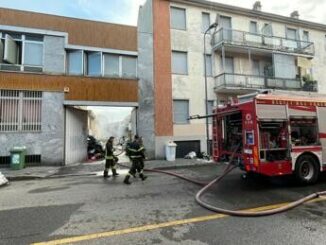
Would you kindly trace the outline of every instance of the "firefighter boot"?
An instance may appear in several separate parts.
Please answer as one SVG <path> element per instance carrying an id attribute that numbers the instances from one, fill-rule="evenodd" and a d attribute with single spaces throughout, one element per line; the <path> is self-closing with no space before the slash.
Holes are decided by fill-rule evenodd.
<path id="1" fill-rule="evenodd" d="M 130 185 L 132 183 L 128 180 L 130 179 L 130 175 L 127 175 L 124 180 L 124 184 Z"/>
<path id="2" fill-rule="evenodd" d="M 117 169 L 112 169 L 113 177 L 115 177 L 119 175 L 116 170 Z"/>
<path id="3" fill-rule="evenodd" d="M 108 170 L 104 170 L 103 175 L 104 179 L 105 178 L 111 177 L 108 175 Z"/>
<path id="4" fill-rule="evenodd" d="M 140 173 L 139 175 L 142 180 L 143 181 L 147 179 L 147 175 L 146 177 L 143 173 Z"/>

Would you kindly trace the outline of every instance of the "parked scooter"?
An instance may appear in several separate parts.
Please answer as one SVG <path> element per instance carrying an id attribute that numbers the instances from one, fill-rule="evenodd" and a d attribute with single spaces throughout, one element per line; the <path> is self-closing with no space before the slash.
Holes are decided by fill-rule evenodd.
<path id="1" fill-rule="evenodd" d="M 104 148 L 103 147 L 101 143 L 94 137 L 90 135 L 88 135 L 87 140 L 88 148 L 87 146 L 88 159 L 92 160 L 96 160 L 103 159 L 105 154 Z"/>

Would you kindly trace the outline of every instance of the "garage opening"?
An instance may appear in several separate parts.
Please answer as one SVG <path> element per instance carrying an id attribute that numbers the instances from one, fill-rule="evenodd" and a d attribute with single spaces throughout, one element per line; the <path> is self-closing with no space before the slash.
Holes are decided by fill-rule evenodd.
<path id="1" fill-rule="evenodd" d="M 191 152 L 195 152 L 197 156 L 199 156 L 201 152 L 200 143 L 199 139 L 198 141 L 194 140 L 196 141 L 175 141 L 176 145 L 177 143 L 176 154 L 176 158 L 184 158 L 187 154 Z"/>
<path id="2" fill-rule="evenodd" d="M 77 106 L 79 105 L 71 106 L 70 105 L 65 107 L 65 163 L 66 165 L 93 160 L 97 160 L 103 158 L 105 146 L 106 142 L 110 136 L 114 136 L 118 142 L 122 139 L 128 139 L 136 134 L 136 124 L 137 118 L 136 113 L 137 111 L 135 107 L 124 107 L 102 106 Z"/>

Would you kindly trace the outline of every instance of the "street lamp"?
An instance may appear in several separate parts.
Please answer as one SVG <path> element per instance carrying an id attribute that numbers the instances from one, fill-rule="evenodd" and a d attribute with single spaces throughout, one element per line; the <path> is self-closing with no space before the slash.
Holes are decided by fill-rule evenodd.
<path id="1" fill-rule="evenodd" d="M 205 32 L 204 35 L 204 68 L 205 86 L 205 102 L 206 116 L 208 115 L 208 99 L 207 82 L 207 72 L 206 55 L 206 36 L 208 32 L 212 29 L 217 27 L 218 25 L 216 22 L 212 24 L 211 24 Z M 208 155 L 209 147 L 209 124 L 208 117 L 206 117 L 206 139 L 207 153 Z"/>

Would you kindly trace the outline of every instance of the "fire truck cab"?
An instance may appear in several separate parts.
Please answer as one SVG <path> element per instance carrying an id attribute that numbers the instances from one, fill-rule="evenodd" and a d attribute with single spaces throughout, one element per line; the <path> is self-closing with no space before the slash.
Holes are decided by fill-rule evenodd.
<path id="1" fill-rule="evenodd" d="M 231 154 L 235 154 L 236 158 L 243 170 L 249 173 L 251 172 L 269 176 L 276 176 L 294 174 L 300 182 L 308 184 L 316 182 L 320 173 L 326 170 L 326 97 L 319 97 L 308 95 L 289 95 L 268 93 L 255 95 L 246 101 L 243 101 L 218 107 L 213 112 L 213 156 L 215 161 L 219 161 L 228 160 Z"/>

